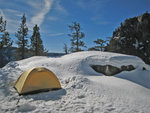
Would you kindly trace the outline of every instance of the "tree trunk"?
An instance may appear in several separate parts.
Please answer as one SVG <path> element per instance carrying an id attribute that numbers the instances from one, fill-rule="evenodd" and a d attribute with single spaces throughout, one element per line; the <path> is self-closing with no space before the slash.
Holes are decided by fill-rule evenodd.
<path id="1" fill-rule="evenodd" d="M 25 44 L 24 37 L 23 35 L 23 41 L 22 54 L 22 59 L 24 59 L 25 48 Z"/>
<path id="2" fill-rule="evenodd" d="M 36 40 L 36 44 L 35 53 L 36 57 L 38 54 L 38 46 L 37 42 L 38 44 L 37 39 L 37 35 L 35 36 Z"/>
<path id="3" fill-rule="evenodd" d="M 79 37 L 77 37 L 77 47 L 76 51 L 79 51 Z"/>

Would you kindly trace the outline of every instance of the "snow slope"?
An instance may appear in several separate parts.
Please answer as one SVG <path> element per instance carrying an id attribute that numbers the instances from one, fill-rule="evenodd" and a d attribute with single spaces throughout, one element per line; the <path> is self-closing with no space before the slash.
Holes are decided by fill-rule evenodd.
<path id="1" fill-rule="evenodd" d="M 150 109 L 150 66 L 145 64 L 140 58 L 133 56 L 104 52 L 96 52 L 80 52 L 67 55 L 60 57 L 55 58 L 47 57 L 32 57 L 24 60 L 8 63 L 4 68 L 0 69 L 0 108 L 2 113 L 9 112 L 29 112 L 38 113 L 36 112 L 46 113 L 50 112 L 55 113 L 74 113 L 78 112 L 83 113 L 135 113 L 149 113 Z M 21 73 L 26 70 L 32 67 L 40 66 L 46 67 L 55 73 L 60 81 L 63 89 L 57 91 L 53 91 L 45 92 L 37 94 L 24 96 L 18 96 L 17 92 L 12 86 Z M 95 72 L 89 65 L 107 65 L 107 64 L 119 67 L 124 64 L 124 65 L 128 65 L 132 64 L 136 69 L 132 71 L 128 72 L 129 71 L 122 72 L 114 76 L 109 77 L 99 73 Z M 141 70 L 144 66 L 147 70 Z"/>

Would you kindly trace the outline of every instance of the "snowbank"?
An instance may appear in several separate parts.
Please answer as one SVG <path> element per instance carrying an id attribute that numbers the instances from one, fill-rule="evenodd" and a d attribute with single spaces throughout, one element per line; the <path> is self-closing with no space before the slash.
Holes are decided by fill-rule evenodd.
<path id="1" fill-rule="evenodd" d="M 73 113 L 80 112 L 86 112 L 90 113 L 97 112 L 95 113 L 104 112 L 109 112 L 114 113 L 119 112 L 123 113 L 132 112 L 132 113 L 141 112 L 148 113 L 150 110 L 150 100 L 149 102 L 150 94 L 150 66 L 145 64 L 140 58 L 133 56 L 126 55 L 113 53 L 91 51 L 93 52 L 80 52 L 71 54 L 56 58 L 48 57 L 32 57 L 24 60 L 8 63 L 4 68 L 0 69 L 0 108 L 2 113 L 8 112 L 56 112 L 65 113 L 69 112 Z M 22 72 L 32 67 L 37 67 L 41 66 L 49 69 L 55 73 L 60 81 L 63 89 L 56 91 L 45 92 L 37 94 L 24 96 L 18 96 L 17 92 L 13 87 L 13 83 L 15 82 Z M 109 65 L 107 64 L 119 67 L 122 65 L 133 65 L 137 68 L 132 71 L 128 71 L 122 72 L 114 76 L 109 77 L 102 74 L 96 72 L 92 69 L 90 65 Z M 147 70 L 141 70 L 144 66 Z"/>

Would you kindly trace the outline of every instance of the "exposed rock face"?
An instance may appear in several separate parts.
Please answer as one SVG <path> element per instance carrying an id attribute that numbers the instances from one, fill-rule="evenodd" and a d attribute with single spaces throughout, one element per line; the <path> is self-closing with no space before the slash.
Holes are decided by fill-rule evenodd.
<path id="1" fill-rule="evenodd" d="M 113 32 L 113 36 L 111 40 L 110 41 L 109 45 L 106 47 L 106 51 L 110 51 L 120 53 L 132 55 L 135 55 L 141 58 L 148 64 L 150 64 L 150 49 L 149 51 L 150 45 L 150 13 L 147 12 L 139 16 L 127 19 L 122 23 L 121 23 L 120 27 L 119 27 Z"/>
<path id="2" fill-rule="evenodd" d="M 121 66 L 121 71 L 131 71 L 135 69 L 134 66 L 130 65 L 126 66 L 122 65 L 124 66 Z"/>
<path id="3" fill-rule="evenodd" d="M 124 66 L 120 66 L 122 67 L 120 68 L 110 65 L 103 65 L 105 66 L 99 65 L 91 65 L 91 66 L 95 71 L 103 74 L 107 76 L 111 76 L 119 73 L 123 71 L 131 71 L 135 69 L 134 66 L 130 65 L 126 66 L 122 65 Z"/>

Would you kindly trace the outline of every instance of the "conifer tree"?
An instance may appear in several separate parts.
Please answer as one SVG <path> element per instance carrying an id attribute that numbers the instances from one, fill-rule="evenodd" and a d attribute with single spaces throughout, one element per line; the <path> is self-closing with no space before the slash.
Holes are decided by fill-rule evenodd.
<path id="1" fill-rule="evenodd" d="M 12 59 L 10 59 L 10 55 L 11 53 L 9 51 L 9 47 L 11 47 L 13 42 L 12 43 L 10 36 L 9 38 L 9 34 L 6 30 L 6 19 L 4 22 L 3 17 L 0 17 L 0 67 L 4 66 L 4 65 Z"/>
<path id="2" fill-rule="evenodd" d="M 81 51 L 83 50 L 79 47 L 86 47 L 84 42 L 82 40 L 83 37 L 84 39 L 85 35 L 82 31 L 81 33 L 81 28 L 79 23 L 75 22 L 72 23 L 74 24 L 67 26 L 70 28 L 71 32 L 72 33 L 67 35 L 72 38 L 71 41 L 71 46 L 72 44 L 71 51 L 72 52 L 76 52 Z"/>
<path id="3" fill-rule="evenodd" d="M 100 39 L 98 39 L 95 41 L 93 42 L 97 45 L 91 48 L 88 49 L 90 50 L 103 51 L 104 51 L 105 45 L 106 45 L 108 40 L 104 40 L 99 38 Z"/>
<path id="4" fill-rule="evenodd" d="M 8 32 L 4 32 L 2 36 L 0 38 L 0 50 L 4 48 L 11 47 L 13 42 L 11 40 L 9 36 L 9 33 Z"/>
<path id="5" fill-rule="evenodd" d="M 64 43 L 64 49 L 63 47 L 65 54 L 66 54 L 70 53 L 68 52 L 68 48 L 66 43 Z"/>
<path id="6" fill-rule="evenodd" d="M 3 17 L 2 15 L 0 18 L 0 33 L 5 31 L 6 29 L 6 19 L 4 22 Z"/>
<path id="7" fill-rule="evenodd" d="M 18 39 L 16 43 L 18 46 L 17 55 L 22 59 L 24 59 L 26 57 L 26 53 L 28 45 L 28 39 L 27 41 L 28 36 L 27 38 L 28 33 L 28 29 L 26 23 L 26 19 L 25 14 L 24 14 L 21 19 L 21 23 L 16 34 L 15 34 L 17 38 Z"/>
<path id="8" fill-rule="evenodd" d="M 93 42 L 98 46 L 95 46 L 95 48 L 101 51 L 104 51 L 105 45 L 107 41 L 104 40 L 99 38 L 100 39 L 98 39 L 95 41 Z"/>
<path id="9" fill-rule="evenodd" d="M 43 46 L 43 42 L 42 42 L 39 30 L 40 30 L 38 26 L 37 27 L 37 23 L 33 28 L 33 33 L 31 37 L 31 51 L 33 56 L 39 56 L 47 54 L 46 53 Z"/>

